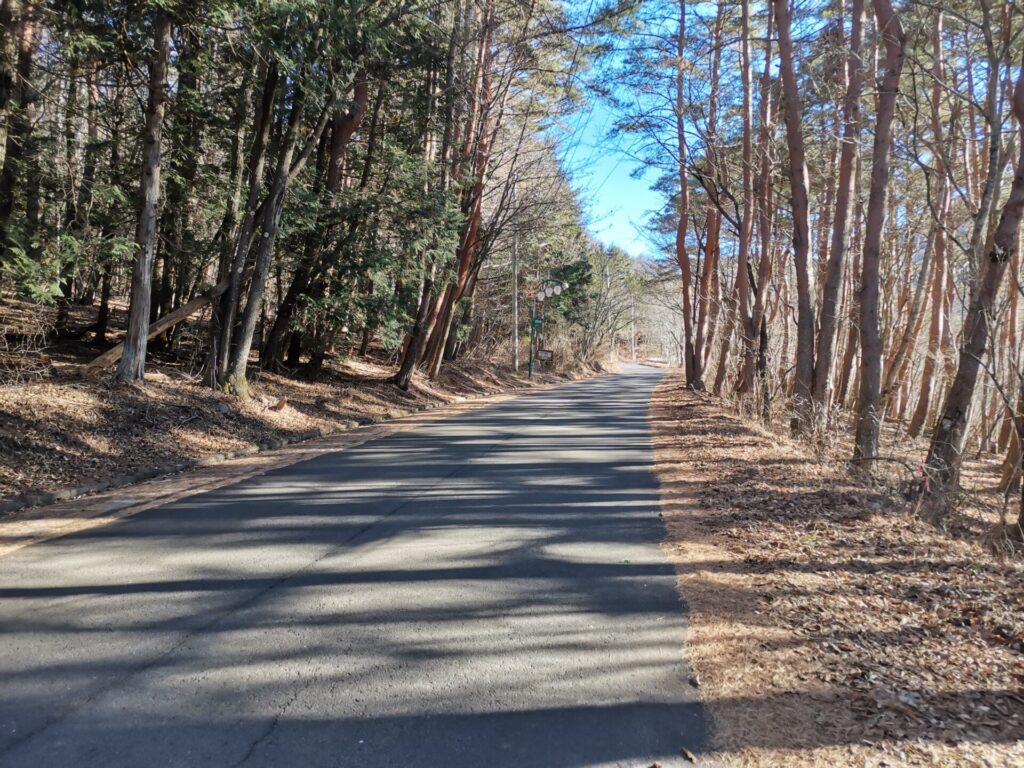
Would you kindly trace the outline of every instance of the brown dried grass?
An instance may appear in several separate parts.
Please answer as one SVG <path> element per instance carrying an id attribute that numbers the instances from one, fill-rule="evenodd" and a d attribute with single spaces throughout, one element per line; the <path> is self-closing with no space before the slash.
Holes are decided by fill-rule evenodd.
<path id="1" fill-rule="evenodd" d="M 318 382 L 264 373 L 253 379 L 251 400 L 239 400 L 201 386 L 192 377 L 172 368 L 154 368 L 144 387 L 117 387 L 106 381 L 84 381 L 66 376 L 0 388 L 0 500 L 28 492 L 50 491 L 210 455 L 236 451 L 254 443 L 306 434 L 318 429 L 329 433 L 353 422 L 363 424 L 391 418 L 427 406 L 445 405 L 476 396 L 591 375 L 596 371 L 574 371 L 569 374 L 539 373 L 531 382 L 521 373 L 471 362 L 448 366 L 436 382 L 417 375 L 409 392 L 403 392 L 388 381 L 394 369 L 373 362 L 353 359 L 334 363 Z"/>
<path id="2" fill-rule="evenodd" d="M 801 447 L 729 413 L 715 399 L 685 391 L 680 375 L 669 375 L 658 388 L 650 411 L 668 535 L 666 546 L 678 567 L 680 588 L 691 612 L 691 653 L 715 726 L 713 762 L 742 766 L 1024 766 L 1024 562 L 997 559 L 979 543 L 955 539 L 909 515 L 887 497 L 860 484 L 844 462 L 818 460 Z"/>

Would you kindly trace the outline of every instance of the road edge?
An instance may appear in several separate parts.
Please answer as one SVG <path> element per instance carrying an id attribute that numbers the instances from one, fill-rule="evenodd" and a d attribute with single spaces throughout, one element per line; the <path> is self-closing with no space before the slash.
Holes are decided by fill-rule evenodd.
<path id="1" fill-rule="evenodd" d="M 534 393 L 611 376 L 615 372 L 604 372 L 580 379 L 571 379 L 476 396 L 467 396 L 454 403 L 422 406 L 369 424 L 352 426 L 355 422 L 332 431 L 318 430 L 288 439 L 281 438 L 247 446 L 233 452 L 191 458 L 187 462 L 163 466 L 83 486 L 34 495 L 31 501 L 17 506 L 0 506 L 0 547 L 0 559 L 30 546 L 101 526 L 186 498 L 236 484 L 273 470 L 290 466 L 326 454 L 340 452 L 426 424 Z"/>

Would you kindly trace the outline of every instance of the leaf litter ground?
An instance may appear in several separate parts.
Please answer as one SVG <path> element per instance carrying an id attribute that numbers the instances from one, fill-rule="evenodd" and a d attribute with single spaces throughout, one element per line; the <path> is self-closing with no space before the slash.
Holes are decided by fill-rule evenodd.
<path id="1" fill-rule="evenodd" d="M 668 538 L 665 544 L 677 564 L 681 591 L 691 613 L 690 645 L 700 688 L 715 721 L 713 763 L 740 766 L 1024 766 L 1024 568 L 1020 559 L 997 559 L 977 541 L 960 540 L 922 522 L 883 495 L 860 484 L 845 462 L 817 460 L 799 446 L 729 413 L 718 399 L 686 391 L 678 374 L 668 375 L 655 393 L 651 414 Z"/>

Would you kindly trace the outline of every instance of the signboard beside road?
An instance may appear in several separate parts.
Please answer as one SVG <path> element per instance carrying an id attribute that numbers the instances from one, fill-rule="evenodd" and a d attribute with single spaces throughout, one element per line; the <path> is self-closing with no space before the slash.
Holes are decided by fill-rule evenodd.
<path id="1" fill-rule="evenodd" d="M 552 350 L 540 349 L 537 353 L 537 357 L 538 361 L 546 363 L 550 363 L 553 359 L 554 354 Z"/>

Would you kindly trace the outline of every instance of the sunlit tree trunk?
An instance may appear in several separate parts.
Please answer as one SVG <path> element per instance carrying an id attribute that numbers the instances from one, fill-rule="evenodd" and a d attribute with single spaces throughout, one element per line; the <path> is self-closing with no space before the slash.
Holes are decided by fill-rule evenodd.
<path id="1" fill-rule="evenodd" d="M 757 286 L 752 317 L 752 326 L 759 329 L 759 345 L 757 363 L 758 378 L 760 382 L 761 412 L 765 422 L 770 418 L 771 408 L 767 363 L 769 329 L 770 321 L 765 317 L 772 272 L 772 238 L 775 217 L 774 190 L 770 149 L 773 127 L 772 92 L 772 50 L 774 27 L 774 6 L 768 2 L 764 54 L 764 66 L 761 77 L 760 90 L 758 151 L 760 158 L 756 195 L 757 201 L 757 218 L 759 241 L 759 260 L 757 274 Z"/>
<path id="2" fill-rule="evenodd" d="M 679 18 L 676 43 L 677 55 L 675 74 L 675 101 L 674 105 L 678 159 L 678 172 L 677 219 L 675 237 L 675 256 L 681 272 L 681 291 L 684 339 L 683 357 L 687 388 L 699 389 L 699 365 L 695 357 L 694 326 L 693 277 L 687 245 L 687 236 L 689 220 L 688 151 L 684 114 L 685 100 L 686 0 L 678 0 Z"/>
<path id="3" fill-rule="evenodd" d="M 749 0 L 741 0 L 741 69 L 743 94 L 742 117 L 742 208 L 737 256 L 736 290 L 737 296 L 737 309 L 742 340 L 742 360 L 737 391 L 748 392 L 753 388 L 753 382 L 759 326 L 754 320 L 751 310 L 751 287 L 749 275 L 750 255 L 753 228 L 755 200 L 753 190 L 753 161 L 752 88 L 750 41 L 750 17 Z"/>
<path id="4" fill-rule="evenodd" d="M 846 63 L 847 83 L 843 111 L 843 127 L 831 244 L 822 295 L 819 332 L 815 364 L 812 397 L 818 411 L 828 406 L 830 384 L 838 330 L 838 313 L 846 258 L 850 241 L 850 215 L 856 190 L 854 168 L 857 156 L 861 117 L 860 102 L 864 77 L 862 50 L 864 11 L 863 0 L 853 0 L 851 12 L 851 32 Z"/>
<path id="5" fill-rule="evenodd" d="M 730 298 L 723 300 L 723 309 L 725 316 L 725 323 L 722 329 L 719 347 L 719 354 L 718 365 L 712 391 L 716 395 L 721 395 L 728 372 L 730 357 L 730 353 L 738 317 L 738 307 L 739 301 L 737 288 L 735 284 Z"/>
<path id="6" fill-rule="evenodd" d="M 136 237 L 137 253 L 133 270 L 128 326 L 123 353 L 115 373 L 115 380 L 125 383 L 144 380 L 153 263 L 156 245 L 157 217 L 160 189 L 161 139 L 164 119 L 172 21 L 170 16 L 163 10 L 157 10 L 154 19 L 154 49 L 149 67 L 149 93 L 143 139 L 141 193 L 142 205 L 137 222 Z"/>
<path id="7" fill-rule="evenodd" d="M 705 373 L 709 370 L 711 355 L 718 332 L 723 307 L 721 279 L 722 275 L 721 234 L 723 222 L 723 217 L 716 211 L 714 218 L 714 269 L 709 272 L 710 280 L 707 293 L 706 314 L 706 331 L 703 341 L 703 369 Z"/>
<path id="8" fill-rule="evenodd" d="M 1005 326 L 1005 342 L 1004 347 L 1010 354 L 1008 361 L 1009 375 L 1012 379 L 1009 385 L 1009 392 L 1020 392 L 1024 395 L 1024 383 L 1020 379 L 1018 372 L 1024 368 L 1024 354 L 1019 347 L 1018 330 L 1019 317 L 1018 313 L 1021 290 L 1020 275 L 1020 232 L 1018 232 L 1018 245 L 1013 254 L 1010 265 L 1009 291 L 1007 319 Z M 999 451 L 1007 451 L 1014 432 L 1015 413 L 1013 403 L 1004 403 L 1003 416 L 997 447 Z"/>
<path id="9" fill-rule="evenodd" d="M 795 415 L 793 427 L 802 431 L 808 426 L 813 381 L 815 321 L 810 282 L 809 182 L 802 131 L 802 106 L 796 74 L 792 41 L 789 0 L 773 0 L 777 25 L 784 110 L 789 158 L 789 176 L 793 227 L 792 236 L 797 298 L 797 334 L 794 397 Z"/>
<path id="10" fill-rule="evenodd" d="M 424 364 L 429 377 L 434 378 L 439 374 L 447 341 L 452 325 L 454 308 L 467 289 L 480 247 L 479 237 L 483 219 L 483 197 L 488 176 L 492 149 L 501 111 L 495 96 L 493 64 L 494 58 L 495 6 L 493 0 L 488 0 L 483 10 L 481 40 L 478 49 L 478 86 L 474 92 L 474 107 L 465 126 L 465 140 L 461 156 L 470 158 L 471 175 L 463 202 L 464 223 L 456 256 L 457 269 L 455 280 L 445 291 L 426 348 Z"/>
<path id="11" fill-rule="evenodd" d="M 713 341 L 719 306 L 719 288 L 718 277 L 721 237 L 722 216 L 714 201 L 709 201 L 705 214 L 706 230 L 704 242 L 704 258 L 699 280 L 694 337 L 694 359 L 695 365 L 693 388 L 701 390 L 705 388 L 704 375 Z M 707 123 L 706 127 L 707 141 L 706 165 L 703 172 L 708 180 L 707 186 L 713 188 L 718 183 L 716 138 L 718 125 L 719 80 L 721 57 L 721 44 L 725 5 L 719 3 L 713 29 L 713 36 Z M 709 197 L 714 193 L 709 190 Z"/>
<path id="12" fill-rule="evenodd" d="M 981 364 L 990 336 L 990 325 L 999 288 L 1010 261 L 1013 249 L 1017 247 L 1017 232 L 1024 209 L 1024 70 L 1018 78 L 1013 97 L 1014 113 L 1018 123 L 1018 139 L 1020 154 L 1008 199 L 1004 205 L 980 283 L 972 296 L 965 322 L 963 338 L 956 374 L 932 438 L 926 466 L 928 474 L 924 487 L 923 509 L 931 517 L 938 518 L 947 514 L 950 495 L 957 485 L 963 457 L 962 453 L 970 418 L 970 409 Z"/>
<path id="13" fill-rule="evenodd" d="M 935 231 L 932 247 L 931 311 L 927 352 L 923 367 L 917 405 L 908 426 L 908 434 L 916 437 L 921 433 L 927 418 L 935 384 L 935 376 L 942 350 L 942 341 L 948 321 L 945 297 L 945 290 L 947 279 L 947 237 L 946 228 L 952 195 L 946 172 L 945 133 L 941 116 L 942 90 L 945 79 L 942 41 L 943 15 L 941 11 L 936 13 L 932 41 L 933 55 L 931 101 L 931 123 L 935 146 L 938 150 L 935 157 L 936 177 L 940 179 L 937 209 L 933 212 Z"/>
<path id="14" fill-rule="evenodd" d="M 847 281 L 847 295 L 845 313 L 848 328 L 842 362 L 837 368 L 838 377 L 834 399 L 834 403 L 840 407 L 844 406 L 853 387 L 857 369 L 859 342 L 859 325 L 857 321 L 859 314 L 859 293 L 853 285 L 853 281 Z M 860 274 L 862 253 L 860 215 L 854 218 L 854 233 L 851 250 L 853 254 L 851 274 Z M 859 187 L 861 159 L 857 158 L 855 170 L 856 186 Z"/>
<path id="15" fill-rule="evenodd" d="M 873 0 L 878 31 L 884 43 L 886 55 L 879 93 L 869 198 L 865 223 L 860 302 L 861 374 L 854 458 L 869 458 L 877 455 L 882 417 L 881 405 L 882 349 L 879 327 L 879 275 L 889 176 L 889 164 L 892 141 L 892 128 L 901 73 L 905 56 L 906 36 L 889 0 Z"/>
<path id="16" fill-rule="evenodd" d="M 1024 390 L 1022 386 L 1017 399 L 1016 408 L 1012 422 L 1013 430 L 1009 441 L 1007 454 L 1003 462 L 999 487 L 1000 492 L 1004 493 L 1011 492 L 1016 488 L 1020 488 L 1022 481 L 1022 453 L 1021 448 L 1024 442 Z M 1018 522 L 1017 537 L 1024 533 L 1024 506 L 1022 506 Z M 1019 378 L 1024 379 L 1024 365 L 1014 372 Z"/>

